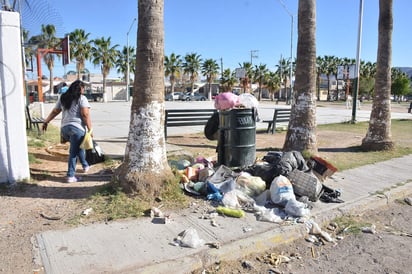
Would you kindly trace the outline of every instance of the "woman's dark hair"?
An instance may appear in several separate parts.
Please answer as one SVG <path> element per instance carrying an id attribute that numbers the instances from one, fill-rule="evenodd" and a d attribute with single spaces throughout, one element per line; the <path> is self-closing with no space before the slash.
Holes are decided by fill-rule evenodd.
<path id="1" fill-rule="evenodd" d="M 78 80 L 77 80 L 73 82 L 65 93 L 61 95 L 60 99 L 61 101 L 62 106 L 66 109 L 70 109 L 73 102 L 75 102 L 77 103 L 81 95 L 81 88 L 83 88 L 86 86 L 85 85 L 82 81 Z"/>

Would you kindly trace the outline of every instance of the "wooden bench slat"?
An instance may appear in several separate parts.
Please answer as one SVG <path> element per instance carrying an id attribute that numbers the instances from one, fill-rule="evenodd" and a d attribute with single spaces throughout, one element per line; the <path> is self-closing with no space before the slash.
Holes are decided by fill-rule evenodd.
<path id="1" fill-rule="evenodd" d="M 165 111 L 165 122 L 164 127 L 165 133 L 165 137 L 167 140 L 167 127 L 193 126 L 198 126 L 205 125 L 209 119 L 217 110 L 215 109 L 169 109 Z"/>
<path id="2" fill-rule="evenodd" d="M 30 129 L 31 131 L 34 126 L 37 128 L 39 135 L 41 132 L 39 124 L 43 124 L 44 122 L 44 118 L 38 117 L 32 117 L 31 113 L 30 112 L 29 106 L 26 106 L 26 127 Z"/>

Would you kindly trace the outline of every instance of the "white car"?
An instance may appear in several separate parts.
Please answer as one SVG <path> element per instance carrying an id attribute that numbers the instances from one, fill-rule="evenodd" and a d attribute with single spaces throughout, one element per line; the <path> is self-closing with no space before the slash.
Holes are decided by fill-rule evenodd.
<path id="1" fill-rule="evenodd" d="M 183 93 L 181 92 L 174 92 L 174 94 L 172 97 L 172 93 L 170 93 L 166 94 L 165 99 L 167 101 L 173 101 L 180 100 L 181 97 Z"/>

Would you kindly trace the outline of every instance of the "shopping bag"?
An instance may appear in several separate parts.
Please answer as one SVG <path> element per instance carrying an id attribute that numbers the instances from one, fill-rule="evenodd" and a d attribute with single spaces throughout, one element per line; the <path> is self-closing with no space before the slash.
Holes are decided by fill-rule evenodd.
<path id="1" fill-rule="evenodd" d="M 93 147 L 92 149 L 89 149 L 85 151 L 86 153 L 86 161 L 87 161 L 89 165 L 91 165 L 103 162 L 105 161 L 105 156 L 101 148 L 97 143 L 96 141 L 92 141 Z"/>
<path id="2" fill-rule="evenodd" d="M 91 136 L 92 132 L 92 130 L 88 130 L 90 131 L 87 131 L 82 142 L 80 146 L 81 149 L 90 150 L 88 149 L 93 149 L 93 141 Z"/>

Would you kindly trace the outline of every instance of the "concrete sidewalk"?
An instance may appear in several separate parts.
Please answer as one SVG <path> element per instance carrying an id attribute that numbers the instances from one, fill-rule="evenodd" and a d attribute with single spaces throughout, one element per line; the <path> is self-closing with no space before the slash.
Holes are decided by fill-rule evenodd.
<path id="1" fill-rule="evenodd" d="M 42 260 L 46 273 L 171 273 L 186 273 L 219 260 L 237 259 L 249 253 L 261 251 L 303 237 L 306 233 L 305 224 L 283 225 L 258 221 L 253 213 L 246 213 L 245 217 L 240 219 L 218 216 L 215 220 L 218 226 L 212 226 L 210 219 L 199 218 L 206 212 L 198 212 L 199 208 L 211 207 L 209 201 L 199 199 L 198 204 L 180 212 L 163 212 L 171 216 L 169 224 L 161 224 L 148 217 L 132 220 L 89 225 L 62 231 L 49 231 L 36 235 L 38 246 L 38 252 Z M 384 205 L 388 199 L 392 200 L 403 195 L 412 194 L 412 154 L 408 156 L 337 173 L 324 183 L 333 188 L 339 188 L 342 192 L 341 198 L 346 202 L 339 204 L 330 204 L 317 202 L 311 212 L 315 221 L 320 224 L 346 212 L 357 213 Z M 196 249 L 177 246 L 172 242 L 180 233 L 189 228 L 194 228 L 206 243 L 220 243 L 221 247 L 216 249 L 206 245 Z M 376 194 L 384 192 L 385 196 Z"/>

